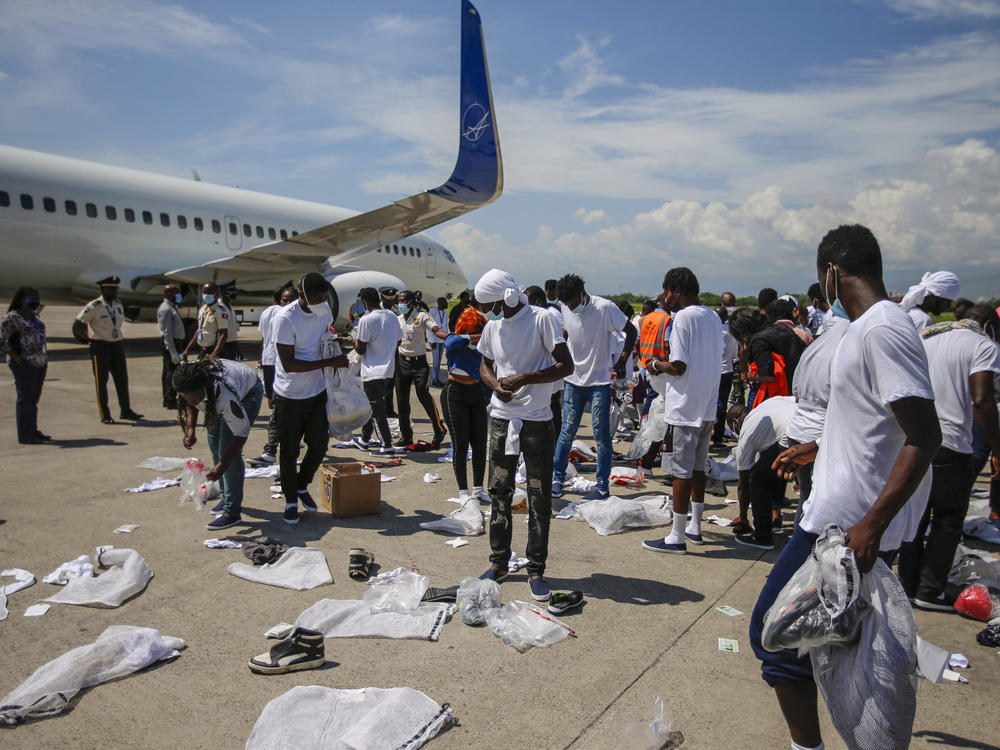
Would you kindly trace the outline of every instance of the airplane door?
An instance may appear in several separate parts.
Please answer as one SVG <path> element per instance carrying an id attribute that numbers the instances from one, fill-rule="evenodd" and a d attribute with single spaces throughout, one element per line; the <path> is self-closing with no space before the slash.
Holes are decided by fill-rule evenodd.
<path id="1" fill-rule="evenodd" d="M 224 230 L 227 248 L 232 251 L 237 251 L 241 249 L 242 239 L 239 219 L 233 216 L 225 216 L 224 221 L 225 221 Z M 235 233 L 233 230 L 235 227 Z"/>
<path id="2" fill-rule="evenodd" d="M 426 278 L 434 278 L 436 274 L 436 260 L 433 249 L 428 248 L 426 251 Z"/>

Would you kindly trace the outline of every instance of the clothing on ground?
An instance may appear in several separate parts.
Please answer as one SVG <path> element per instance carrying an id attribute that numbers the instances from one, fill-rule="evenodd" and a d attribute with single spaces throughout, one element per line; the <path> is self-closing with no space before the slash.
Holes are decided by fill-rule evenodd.
<path id="1" fill-rule="evenodd" d="M 108 569 L 97 577 L 85 576 L 69 578 L 64 588 L 54 595 L 43 600 L 47 602 L 103 608 L 115 608 L 120 606 L 132 597 L 144 591 L 154 574 L 143 557 L 133 549 L 98 548 L 98 552 L 95 556 L 96 567 Z"/>
<path id="2" fill-rule="evenodd" d="M 308 628 L 322 633 L 329 638 L 381 638 L 437 641 L 444 627 L 454 610 L 453 605 L 446 603 L 420 603 L 413 613 L 390 611 L 372 612 L 368 603 L 362 600 L 346 600 L 322 599 L 303 611 L 296 620 L 295 626 Z"/>
<path id="3" fill-rule="evenodd" d="M 227 569 L 230 574 L 249 581 L 296 590 L 307 590 L 333 581 L 324 553 L 319 548 L 291 547 L 274 562 L 259 567 L 255 567 L 240 563 L 233 563 Z"/>

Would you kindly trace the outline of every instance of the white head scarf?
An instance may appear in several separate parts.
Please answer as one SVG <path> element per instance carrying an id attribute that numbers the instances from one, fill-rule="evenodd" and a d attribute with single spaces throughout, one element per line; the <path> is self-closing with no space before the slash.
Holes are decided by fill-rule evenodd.
<path id="1" fill-rule="evenodd" d="M 923 302 L 928 293 L 941 298 L 954 301 L 958 296 L 960 289 L 960 281 L 956 275 L 948 271 L 926 272 L 919 283 L 910 287 L 900 303 L 903 310 L 908 311 Z"/>
<path id="2" fill-rule="evenodd" d="M 528 304 L 528 299 L 509 272 L 498 269 L 492 269 L 481 277 L 475 286 L 474 293 L 476 301 L 482 303 L 489 303 L 501 300 L 509 307 L 516 307 L 519 303 Z"/>

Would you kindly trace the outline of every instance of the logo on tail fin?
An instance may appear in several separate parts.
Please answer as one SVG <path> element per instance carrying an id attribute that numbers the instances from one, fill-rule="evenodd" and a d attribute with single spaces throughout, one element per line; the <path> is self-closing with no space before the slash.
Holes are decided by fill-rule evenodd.
<path id="1" fill-rule="evenodd" d="M 481 104 L 475 103 L 467 108 L 462 119 L 462 137 L 471 142 L 477 141 L 490 126 L 490 112 L 484 108 Z"/>

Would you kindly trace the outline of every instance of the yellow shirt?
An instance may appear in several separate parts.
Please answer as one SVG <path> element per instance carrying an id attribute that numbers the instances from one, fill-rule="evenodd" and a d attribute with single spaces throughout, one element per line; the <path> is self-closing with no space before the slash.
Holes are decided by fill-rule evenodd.
<path id="1" fill-rule="evenodd" d="M 121 303 L 117 299 L 110 305 L 100 296 L 87 304 L 75 319 L 88 325 L 90 329 L 90 339 L 105 341 L 121 341 L 124 318 L 124 309 Z"/>

